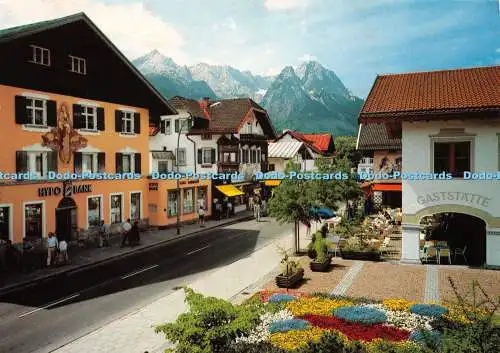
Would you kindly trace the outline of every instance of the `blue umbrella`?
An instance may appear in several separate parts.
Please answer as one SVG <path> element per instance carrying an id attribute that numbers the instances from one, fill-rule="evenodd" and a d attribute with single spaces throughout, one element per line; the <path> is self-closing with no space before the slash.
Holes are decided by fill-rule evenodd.
<path id="1" fill-rule="evenodd" d="M 335 213 L 331 210 L 327 208 L 320 208 L 317 212 L 318 216 L 322 218 L 331 218 L 335 216 Z"/>

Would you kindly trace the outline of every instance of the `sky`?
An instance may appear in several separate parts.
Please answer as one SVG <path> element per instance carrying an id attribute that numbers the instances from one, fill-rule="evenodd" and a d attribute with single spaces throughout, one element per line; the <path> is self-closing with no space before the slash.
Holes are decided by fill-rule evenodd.
<path id="1" fill-rule="evenodd" d="M 433 70 L 480 66 L 500 65 L 500 0 L 210 0 L 0 0 L 0 29 L 59 17 L 78 12 L 85 12 L 131 61 L 155 49 L 182 65 L 192 65 L 200 62 L 229 65 L 241 70 L 249 70 L 255 74 L 276 75 L 287 65 L 294 66 L 305 60 L 315 60 L 335 72 L 344 83 L 354 94 L 365 98 L 377 74 Z"/>

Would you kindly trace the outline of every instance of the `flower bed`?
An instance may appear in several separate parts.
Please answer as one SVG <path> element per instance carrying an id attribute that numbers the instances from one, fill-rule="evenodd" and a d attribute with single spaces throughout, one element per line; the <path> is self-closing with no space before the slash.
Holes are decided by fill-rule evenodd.
<path id="1" fill-rule="evenodd" d="M 353 298 L 335 297 L 324 294 L 307 294 L 299 292 L 266 291 L 259 293 L 258 297 L 264 304 L 265 310 L 274 310 L 274 313 L 266 313 L 261 316 L 261 322 L 247 337 L 240 337 L 236 342 L 255 343 L 268 343 L 280 349 L 291 351 L 313 344 L 321 345 L 322 340 L 330 334 L 336 334 L 340 343 L 347 345 L 358 343 L 366 346 L 368 350 L 375 345 L 386 344 L 402 347 L 414 347 L 421 343 L 423 337 L 439 338 L 433 322 L 440 317 L 449 320 L 448 316 L 455 313 L 449 311 L 447 307 L 433 304 L 425 304 L 412 302 L 402 299 L 388 299 L 381 302 L 370 301 Z"/>

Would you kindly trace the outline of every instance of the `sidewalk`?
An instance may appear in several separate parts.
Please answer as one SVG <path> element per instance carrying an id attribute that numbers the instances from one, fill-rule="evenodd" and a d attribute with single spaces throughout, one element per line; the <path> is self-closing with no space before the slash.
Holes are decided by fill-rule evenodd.
<path id="1" fill-rule="evenodd" d="M 141 245 L 131 248 L 130 247 L 120 248 L 121 241 L 121 237 L 113 237 L 110 241 L 112 247 L 106 248 L 99 248 L 95 247 L 83 248 L 69 248 L 70 265 L 52 268 L 38 269 L 29 273 L 15 273 L 2 276 L 0 283 L 0 296 L 14 290 L 27 286 L 32 285 L 37 282 L 66 273 L 73 272 L 121 257 L 128 256 L 140 251 L 166 243 L 181 238 L 195 235 L 208 230 L 230 224 L 244 221 L 253 218 L 252 211 L 245 211 L 227 219 L 206 221 L 205 227 L 201 228 L 198 223 L 183 225 L 181 228 L 181 235 L 176 235 L 176 228 L 148 231 L 141 233 Z"/>
<path id="2" fill-rule="evenodd" d="M 173 293 L 167 295 L 152 303 L 58 349 L 52 352 L 61 353 L 88 353 L 95 352 L 118 353 L 142 353 L 146 351 L 153 353 L 163 352 L 169 345 L 161 334 L 155 334 L 154 327 L 157 325 L 175 321 L 178 315 L 186 311 L 187 307 L 184 301 L 184 290 L 178 290 Z M 277 250 L 277 246 L 291 248 L 293 241 L 292 236 L 288 232 L 283 234 L 275 241 L 256 251 L 248 257 L 244 258 L 204 276 L 189 285 L 192 289 L 205 295 L 214 296 L 228 300 L 233 299 L 239 295 L 252 285 L 269 276 L 270 271 L 274 271 L 280 260 L 280 255 Z"/>

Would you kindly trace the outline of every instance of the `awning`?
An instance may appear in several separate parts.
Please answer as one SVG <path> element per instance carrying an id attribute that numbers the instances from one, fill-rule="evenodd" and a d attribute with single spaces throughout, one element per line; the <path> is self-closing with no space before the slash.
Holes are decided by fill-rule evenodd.
<path id="1" fill-rule="evenodd" d="M 171 160 L 175 159 L 174 155 L 172 151 L 155 151 L 157 152 L 152 152 L 152 158 L 154 159 L 167 160 Z"/>
<path id="2" fill-rule="evenodd" d="M 374 184 L 372 188 L 373 191 L 397 191 L 401 192 L 402 191 L 402 187 L 401 184 Z"/>
<path id="3" fill-rule="evenodd" d="M 265 180 L 264 183 L 264 185 L 269 186 L 279 186 L 281 182 L 281 180 Z"/>
<path id="4" fill-rule="evenodd" d="M 215 187 L 225 195 L 229 197 L 244 195 L 244 193 L 237 189 L 234 185 L 228 184 L 224 185 L 219 185 Z"/>

